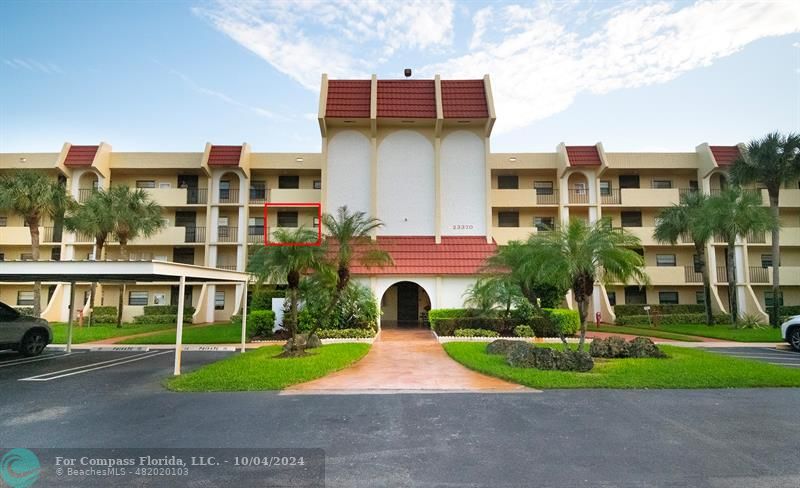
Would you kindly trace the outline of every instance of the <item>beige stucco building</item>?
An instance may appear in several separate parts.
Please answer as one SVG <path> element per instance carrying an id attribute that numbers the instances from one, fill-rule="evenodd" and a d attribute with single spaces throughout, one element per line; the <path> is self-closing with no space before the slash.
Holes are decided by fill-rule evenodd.
<path id="1" fill-rule="evenodd" d="M 220 145 L 209 143 L 192 153 L 115 152 L 110 144 L 76 145 L 68 143 L 47 153 L 0 153 L 0 172 L 34 168 L 62 181 L 76 200 L 84 201 L 94 189 L 120 185 L 143 188 L 164 208 L 165 229 L 154 236 L 129 243 L 130 259 L 157 259 L 243 271 L 249 250 L 264 243 L 265 229 L 319 225 L 315 207 L 294 207 L 288 203 L 320 203 L 325 213 L 344 204 L 382 219 L 386 224 L 375 237 L 395 254 L 395 266 L 379 270 L 356 269 L 357 278 L 372 288 L 381 302 L 385 320 L 411 319 L 427 308 L 460 307 L 463 292 L 474 280 L 484 258 L 498 246 L 580 217 L 591 222 L 604 216 L 639 236 L 652 285 L 645 290 L 623 284 L 597 285 L 593 306 L 608 321 L 614 320 L 614 303 L 696 303 L 703 299 L 700 275 L 694 270 L 692 245 L 686 241 L 673 246 L 657 244 L 652 236 L 659 210 L 678 202 L 682 191 L 700 191 L 711 194 L 725 186 L 727 168 L 743 148 L 702 143 L 681 153 L 608 152 L 601 143 L 579 146 L 559 144 L 549 153 L 493 153 L 490 144 L 495 115 L 489 76 L 476 80 L 333 80 L 323 75 L 319 109 L 321 151 L 309 153 L 255 153 L 248 144 Z M 763 316 L 771 279 L 770 235 L 751 235 L 737 243 L 736 260 L 739 302 L 743 313 Z M 800 304 L 800 188 L 796 181 L 781 191 L 781 277 L 786 305 Z M 196 309 L 194 322 L 223 321 L 241 308 L 242 290 L 234 284 L 192 286 L 188 299 Z M 42 259 L 85 260 L 94 257 L 92 237 L 68 232 L 49 220 L 42 227 Z M 0 214 L 0 260 L 29 260 L 30 236 L 19 215 Z M 141 314 L 143 305 L 176 303 L 177 284 L 127 286 L 126 319 Z M 713 309 L 724 312 L 727 304 L 724 243 L 714 241 L 708 247 Z M 46 283 L 42 304 L 44 316 L 52 320 L 66 320 L 66 284 Z M 31 284 L 0 284 L 0 300 L 13 306 L 31 306 Z M 116 305 L 119 287 L 106 284 L 101 290 L 101 304 Z M 110 242 L 105 259 L 119 259 L 118 244 Z M 87 312 L 88 282 L 77 289 Z"/>

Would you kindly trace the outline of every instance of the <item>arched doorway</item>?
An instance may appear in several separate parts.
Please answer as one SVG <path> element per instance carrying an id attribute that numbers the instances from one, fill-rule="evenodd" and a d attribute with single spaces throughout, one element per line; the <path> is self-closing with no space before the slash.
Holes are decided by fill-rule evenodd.
<path id="1" fill-rule="evenodd" d="M 419 284 L 409 281 L 401 281 L 390 286 L 384 293 L 381 299 L 381 309 L 382 313 L 381 322 L 382 328 L 408 327 L 415 327 L 426 326 L 428 312 L 431 308 L 431 301 L 427 292 Z"/>

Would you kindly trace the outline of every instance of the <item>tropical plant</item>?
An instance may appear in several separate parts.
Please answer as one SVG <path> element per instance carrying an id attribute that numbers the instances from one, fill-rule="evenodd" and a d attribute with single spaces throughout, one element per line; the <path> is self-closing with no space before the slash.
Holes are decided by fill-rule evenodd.
<path id="1" fill-rule="evenodd" d="M 291 336 L 284 354 L 288 356 L 295 356 L 304 354 L 304 346 L 297 341 L 298 325 L 298 308 L 300 283 L 303 275 L 319 268 L 323 262 L 323 251 L 320 246 L 307 245 L 317 240 L 317 233 L 304 227 L 291 230 L 280 228 L 275 231 L 274 236 L 275 241 L 284 245 L 262 247 L 252 255 L 248 264 L 248 271 L 255 274 L 260 283 L 287 283 L 288 313 L 284 318 L 284 323 L 287 327 Z"/>
<path id="2" fill-rule="evenodd" d="M 679 238 L 688 237 L 692 241 L 696 258 L 695 268 L 699 268 L 702 278 L 704 294 L 704 306 L 707 326 L 713 325 L 714 321 L 711 303 L 711 289 L 709 271 L 707 264 L 706 247 L 713 234 L 713 227 L 708 210 L 708 196 L 698 191 L 682 194 L 679 205 L 674 205 L 661 211 L 656 221 L 654 237 L 659 243 L 667 243 L 675 245 Z"/>
<path id="3" fill-rule="evenodd" d="M 509 317 L 513 306 L 521 300 L 526 300 L 517 284 L 501 275 L 491 276 L 481 278 L 467 288 L 463 295 L 465 306 L 475 309 L 480 317 L 492 317 L 501 312 L 503 317 Z"/>
<path id="4" fill-rule="evenodd" d="M 42 172 L 31 170 L 20 170 L 13 173 L 5 175 L 0 178 L 0 209 L 21 216 L 29 229 L 31 240 L 31 253 L 33 261 L 38 261 L 40 257 L 40 238 L 39 227 L 47 215 L 55 222 L 63 217 L 65 211 L 74 203 L 67 193 L 65 186 L 53 178 Z M 41 282 L 37 280 L 34 284 L 34 292 L 33 315 L 37 317 L 41 314 Z"/>
<path id="5" fill-rule="evenodd" d="M 734 184 L 722 191 L 719 195 L 709 198 L 708 205 L 708 213 L 712 223 L 713 231 L 721 237 L 726 243 L 726 267 L 728 283 L 728 298 L 729 312 L 732 324 L 736 324 L 738 319 L 738 309 L 736 288 L 737 284 L 735 264 L 735 247 L 737 237 L 743 237 L 750 233 L 757 233 L 770 231 L 778 227 L 778 223 L 774 216 L 767 208 L 762 206 L 760 193 L 743 190 Z"/>
<path id="6" fill-rule="evenodd" d="M 377 322 L 380 314 L 377 300 L 369 287 L 351 280 L 341 294 L 341 298 L 326 320 L 326 329 L 370 329 L 377 330 Z M 318 321 L 318 317 L 325 313 L 335 288 L 323 279 L 319 279 L 320 274 L 319 273 L 302 281 L 300 292 L 303 299 L 302 309 L 299 313 L 299 331 L 310 331 Z"/>
<path id="7" fill-rule="evenodd" d="M 567 226 L 547 233 L 531 235 L 526 244 L 530 248 L 528 265 L 536 271 L 538 277 L 548 277 L 546 281 L 571 290 L 578 309 L 580 320 L 580 337 L 578 350 L 582 352 L 585 341 L 586 325 L 589 299 L 592 295 L 596 281 L 625 283 L 634 281 L 644 284 L 649 280 L 644 270 L 644 258 L 633 250 L 641 246 L 640 239 L 623 229 L 613 229 L 610 218 L 603 218 L 591 225 L 581 219 L 572 219 Z M 566 349 L 567 343 L 562 333 L 561 337 Z"/>
<path id="8" fill-rule="evenodd" d="M 730 170 L 730 175 L 735 184 L 744 185 L 750 183 L 756 183 L 763 186 L 768 192 L 770 209 L 775 221 L 779 221 L 779 196 L 781 187 L 795 182 L 800 175 L 800 134 L 796 133 L 783 134 L 775 132 L 750 142 L 739 159 L 735 161 Z M 780 234 L 779 229 L 773 227 L 771 244 L 774 267 L 773 271 L 772 292 L 774 297 L 780 297 Z M 773 300 L 773 305 L 770 311 L 770 322 L 773 327 L 777 327 L 780 322 L 780 300 Z"/>
<path id="9" fill-rule="evenodd" d="M 549 280 L 547 276 L 541 274 L 535 262 L 530 255 L 532 250 L 526 242 L 512 241 L 505 246 L 499 247 L 494 255 L 487 260 L 485 271 L 492 274 L 495 279 L 507 281 L 503 286 L 508 290 L 518 290 L 534 309 L 538 309 L 542 306 L 557 306 L 564 296 L 568 288 Z M 550 235 L 550 233 L 534 234 L 536 236 Z"/>
<path id="10" fill-rule="evenodd" d="M 127 246 L 130 241 L 140 237 L 148 237 L 156 233 L 165 226 L 161 206 L 152 200 L 144 189 L 132 189 L 127 186 L 121 185 L 111 187 L 108 191 L 108 200 L 114 220 L 113 236 L 118 241 L 120 248 L 120 255 L 123 260 L 127 261 L 129 257 Z M 117 327 L 121 327 L 123 312 L 123 302 L 126 286 L 123 282 L 120 288 L 120 293 L 118 299 L 118 306 Z"/>

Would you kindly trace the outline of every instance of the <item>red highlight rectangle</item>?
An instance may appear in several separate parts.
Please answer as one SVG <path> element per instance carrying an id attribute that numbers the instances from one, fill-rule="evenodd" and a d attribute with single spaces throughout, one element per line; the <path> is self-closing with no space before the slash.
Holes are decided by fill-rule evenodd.
<path id="1" fill-rule="evenodd" d="M 285 202 L 270 202 L 264 204 L 264 246 L 294 246 L 298 247 L 313 246 L 320 246 L 322 243 L 322 234 L 321 230 L 322 224 L 322 216 L 321 203 L 307 203 Z M 317 207 L 318 227 L 318 237 L 316 242 L 298 243 L 288 243 L 270 242 L 269 239 L 268 210 L 269 207 L 278 208 L 294 208 L 299 207 L 304 208 Z"/>

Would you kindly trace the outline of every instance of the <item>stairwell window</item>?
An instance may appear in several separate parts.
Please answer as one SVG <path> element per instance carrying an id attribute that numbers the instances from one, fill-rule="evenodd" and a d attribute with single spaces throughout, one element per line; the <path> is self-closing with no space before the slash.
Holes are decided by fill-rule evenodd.
<path id="1" fill-rule="evenodd" d="M 318 190 L 322 189 L 321 188 L 321 180 L 313 180 L 313 189 Z"/>
<path id="2" fill-rule="evenodd" d="M 699 305 L 705 305 L 705 295 L 703 291 L 697 291 L 695 292 L 696 304 Z"/>
<path id="3" fill-rule="evenodd" d="M 773 299 L 774 295 L 772 291 L 764 291 L 764 303 L 767 308 L 772 308 L 774 301 Z M 783 294 L 782 291 L 779 295 L 779 301 L 778 303 L 780 307 L 784 306 Z"/>
<path id="4" fill-rule="evenodd" d="M 6 227 L 7 225 L 7 216 L 0 216 L 0 227 Z"/>
<path id="5" fill-rule="evenodd" d="M 656 254 L 656 265 L 659 267 L 672 267 L 676 266 L 676 254 Z"/>
<path id="6" fill-rule="evenodd" d="M 677 305 L 679 302 L 678 296 L 678 292 L 670 291 L 664 292 L 659 292 L 659 303 L 662 305 Z"/>
<path id="7" fill-rule="evenodd" d="M 130 291 L 129 294 L 128 305 L 133 306 L 144 306 L 148 305 L 149 299 L 149 291 Z"/>
<path id="8" fill-rule="evenodd" d="M 659 179 L 657 180 L 652 180 L 652 185 L 650 186 L 654 189 L 671 189 L 672 187 L 672 181 L 670 180 Z"/>
<path id="9" fill-rule="evenodd" d="M 773 266 L 772 254 L 762 254 L 761 257 L 761 267 L 764 268 L 768 268 Z"/>
<path id="10" fill-rule="evenodd" d="M 136 188 L 141 189 L 152 189 L 156 188 L 156 185 L 154 180 L 137 180 L 136 183 Z"/>
<path id="11" fill-rule="evenodd" d="M 214 309 L 217 310 L 224 310 L 225 308 L 225 292 L 223 291 L 216 291 L 215 294 L 214 305 Z"/>

